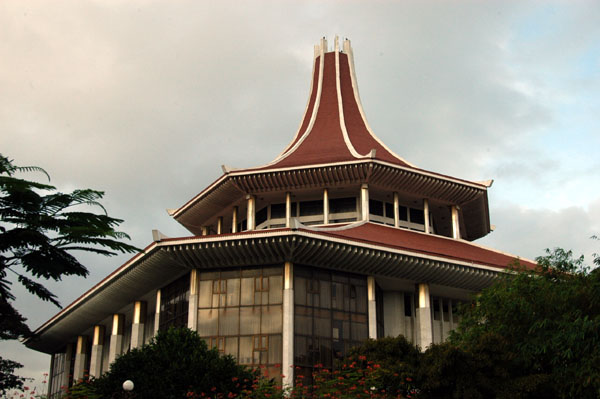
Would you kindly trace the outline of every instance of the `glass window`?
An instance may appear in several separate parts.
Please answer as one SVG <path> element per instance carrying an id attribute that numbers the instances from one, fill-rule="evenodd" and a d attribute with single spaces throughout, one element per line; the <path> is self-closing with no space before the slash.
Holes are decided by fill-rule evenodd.
<path id="1" fill-rule="evenodd" d="M 383 209 L 383 202 L 381 201 L 370 199 L 369 202 L 369 213 L 375 215 L 380 216 L 384 216 Z"/>
<path id="2" fill-rule="evenodd" d="M 385 202 L 385 216 L 389 218 L 394 218 L 394 208 L 392 203 Z"/>
<path id="3" fill-rule="evenodd" d="M 218 317 L 218 310 L 214 309 L 198 309 L 198 328 L 197 328 L 199 336 L 210 336 L 217 335 L 218 331 L 218 323 L 217 325 Z"/>
<path id="4" fill-rule="evenodd" d="M 347 198 L 338 198 L 330 200 L 330 213 L 343 213 L 356 212 L 356 197 L 349 197 Z"/>
<path id="5" fill-rule="evenodd" d="M 264 207 L 256 213 L 255 217 L 256 223 L 256 227 L 267 220 L 268 212 L 268 207 Z"/>
<path id="6" fill-rule="evenodd" d="M 239 308 L 227 308 L 225 309 L 219 309 L 219 328 L 218 335 L 223 336 L 239 335 Z"/>
<path id="7" fill-rule="evenodd" d="M 283 276 L 279 275 L 280 276 L 272 276 L 268 277 L 269 279 L 269 304 L 273 304 L 282 303 L 283 301 L 282 295 L 283 291 Z"/>
<path id="8" fill-rule="evenodd" d="M 256 366 L 261 364 L 271 368 L 282 362 L 281 353 L 282 327 L 283 267 L 255 268 L 229 269 L 213 272 L 201 273 L 197 330 L 199 335 L 211 345 L 218 348 L 220 352 L 233 356 L 241 364 Z M 272 375 L 278 379 L 279 372 Z"/>
<path id="9" fill-rule="evenodd" d="M 399 205 L 399 220 L 404 221 L 408 221 L 408 211 L 407 207 Z"/>
<path id="10" fill-rule="evenodd" d="M 161 300 L 159 322 L 159 329 L 163 330 L 169 327 L 187 327 L 188 323 L 188 306 L 190 282 L 189 273 L 169 284 L 161 289 Z"/>
<path id="11" fill-rule="evenodd" d="M 418 209 L 410 208 L 410 219 L 411 223 L 422 224 L 424 224 L 424 214 L 423 210 Z"/>
<path id="12" fill-rule="evenodd" d="M 321 363 L 326 367 L 334 367 L 333 359 L 343 357 L 347 352 L 347 348 L 358 344 L 368 338 L 366 277 L 299 266 L 294 269 L 295 302 L 294 337 L 295 364 L 301 368 L 295 370 L 296 375 L 304 375 L 311 376 L 312 367 L 317 363 Z"/>
<path id="13" fill-rule="evenodd" d="M 300 202 L 300 216 L 306 216 L 319 215 L 323 214 L 323 200 L 315 200 L 313 201 L 304 201 Z"/>
<path id="14" fill-rule="evenodd" d="M 278 204 L 272 204 L 271 207 L 271 218 L 273 219 L 280 218 L 284 218 L 286 217 L 285 210 L 285 203 L 282 203 Z"/>

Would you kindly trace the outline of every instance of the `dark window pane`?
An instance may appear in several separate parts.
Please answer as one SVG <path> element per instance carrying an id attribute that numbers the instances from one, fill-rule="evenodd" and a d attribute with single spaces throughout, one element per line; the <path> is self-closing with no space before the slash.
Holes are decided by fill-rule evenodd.
<path id="1" fill-rule="evenodd" d="M 374 200 L 370 199 L 372 200 L 369 200 L 369 213 L 375 215 L 380 216 L 384 216 L 383 211 L 383 203 L 382 201 Z"/>
<path id="2" fill-rule="evenodd" d="M 285 218 L 286 214 L 285 213 L 285 205 L 284 203 L 282 204 L 272 204 L 271 207 L 271 218 L 275 219 L 276 218 Z"/>
<path id="3" fill-rule="evenodd" d="M 267 207 L 265 207 L 256 213 L 256 224 L 257 226 L 266 221 L 267 219 Z"/>
<path id="4" fill-rule="evenodd" d="M 351 197 L 349 198 L 339 198 L 330 200 L 330 213 L 339 213 L 356 212 L 356 197 Z"/>
<path id="5" fill-rule="evenodd" d="M 424 215 L 423 210 L 416 209 L 412 208 L 410 208 L 410 219 L 411 223 L 424 224 Z"/>
<path id="6" fill-rule="evenodd" d="M 323 200 L 316 200 L 314 201 L 306 201 L 300 202 L 300 216 L 305 216 L 318 215 L 323 214 Z"/>
<path id="7" fill-rule="evenodd" d="M 305 305 L 306 303 L 306 279 L 302 277 L 299 277 L 295 276 L 294 279 L 294 298 L 295 304 L 300 305 Z"/>
<path id="8" fill-rule="evenodd" d="M 394 218 L 394 208 L 392 203 L 387 203 L 386 201 L 385 206 L 385 216 L 389 218 Z"/>
<path id="9" fill-rule="evenodd" d="M 188 305 L 190 282 L 189 274 L 186 275 L 166 286 L 161 289 L 161 302 L 159 324 L 159 329 L 166 329 L 171 326 L 178 327 L 187 327 Z"/>
<path id="10" fill-rule="evenodd" d="M 446 299 L 444 299 L 442 303 L 443 303 L 442 307 L 443 313 L 443 320 L 447 322 L 449 321 L 449 311 L 448 300 Z"/>
<path id="11" fill-rule="evenodd" d="M 296 217 L 297 215 L 297 204 L 296 202 L 292 202 L 291 207 L 291 217 Z"/>
<path id="12" fill-rule="evenodd" d="M 404 297 L 404 312 L 405 316 L 410 317 L 414 316 L 413 315 L 412 308 L 412 296 L 409 294 L 405 294 Z"/>
<path id="13" fill-rule="evenodd" d="M 404 221 L 408 221 L 408 212 L 407 207 L 403 206 L 399 206 L 399 220 Z"/>

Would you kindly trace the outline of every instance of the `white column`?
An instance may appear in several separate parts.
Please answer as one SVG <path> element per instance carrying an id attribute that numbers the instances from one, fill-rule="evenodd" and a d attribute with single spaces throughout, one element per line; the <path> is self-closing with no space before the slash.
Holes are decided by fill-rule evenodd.
<path id="1" fill-rule="evenodd" d="M 255 212 L 256 214 L 255 208 L 256 200 L 255 196 L 251 195 L 247 195 L 246 197 L 247 201 L 247 230 L 254 230 L 256 226 L 255 225 Z"/>
<path id="2" fill-rule="evenodd" d="M 209 227 L 207 226 L 202 226 L 201 231 L 201 235 L 204 236 L 208 235 Z"/>
<path id="3" fill-rule="evenodd" d="M 102 372 L 102 363 L 103 353 L 105 334 L 105 327 L 101 325 L 94 326 L 91 352 L 90 369 L 90 376 L 97 378 L 101 376 Z"/>
<path id="4" fill-rule="evenodd" d="M 109 364 L 112 364 L 116 359 L 122 352 L 123 340 L 123 334 L 124 328 L 125 318 L 123 314 L 114 314 L 113 318 L 109 348 Z"/>
<path id="5" fill-rule="evenodd" d="M 429 208 L 429 204 L 428 199 L 423 199 L 424 222 L 424 232 L 427 234 L 431 233 L 430 232 L 430 225 Z"/>
<path id="6" fill-rule="evenodd" d="M 394 192 L 393 195 L 394 218 L 394 225 L 395 227 L 399 227 L 399 197 L 397 192 Z"/>
<path id="7" fill-rule="evenodd" d="M 193 269 L 190 273 L 190 287 L 188 315 L 188 328 L 194 331 L 198 330 L 197 329 L 198 302 L 198 273 L 197 269 Z"/>
<path id="8" fill-rule="evenodd" d="M 362 220 L 369 220 L 369 196 L 368 185 L 366 184 L 362 184 L 360 192 L 361 193 L 360 197 L 361 203 L 361 216 Z"/>
<path id="9" fill-rule="evenodd" d="M 217 234 L 222 234 L 223 232 L 223 217 L 221 216 L 217 218 Z"/>
<path id="10" fill-rule="evenodd" d="M 84 379 L 85 373 L 85 368 L 87 359 L 88 337 L 81 335 L 77 337 L 75 358 L 73 374 L 74 383 Z"/>
<path id="11" fill-rule="evenodd" d="M 291 214 L 291 194 L 290 192 L 286 192 L 286 198 L 285 196 L 286 202 L 285 201 L 286 211 L 286 228 L 290 228 L 292 215 Z"/>
<path id="12" fill-rule="evenodd" d="M 238 206 L 234 206 L 233 208 L 232 217 L 232 233 L 236 233 L 237 232 L 238 216 Z"/>
<path id="13" fill-rule="evenodd" d="M 294 372 L 293 368 L 294 356 L 294 301 L 293 278 L 293 264 L 290 262 L 285 262 L 284 271 L 283 311 L 282 350 L 282 373 L 284 376 L 282 382 L 284 387 L 289 387 L 293 386 L 293 378 Z"/>
<path id="14" fill-rule="evenodd" d="M 156 295 L 155 318 L 154 319 L 154 335 L 156 335 L 159 329 L 160 323 L 160 319 L 161 299 L 161 290 L 157 288 Z"/>
<path id="15" fill-rule="evenodd" d="M 323 190 L 323 214 L 324 218 L 323 220 L 324 224 L 328 224 L 329 222 L 329 202 L 328 189 L 326 188 L 324 189 Z"/>
<path id="16" fill-rule="evenodd" d="M 374 276 L 368 276 L 367 279 L 368 308 L 368 322 L 369 338 L 373 339 L 377 339 L 377 332 L 376 295 L 376 291 L 375 280 Z"/>
<path id="17" fill-rule="evenodd" d="M 420 283 L 418 286 L 418 306 L 417 310 L 418 322 L 418 331 L 421 349 L 424 350 L 432 344 L 433 340 L 433 329 L 431 309 L 430 296 L 429 284 L 425 283 Z"/>
<path id="18" fill-rule="evenodd" d="M 48 382 L 47 389 L 47 398 L 49 395 L 52 391 L 53 384 L 53 380 L 52 376 L 54 375 L 54 369 L 56 366 L 55 362 L 55 358 L 56 354 L 52 354 L 50 357 L 50 364 L 49 373 L 46 381 Z"/>
<path id="19" fill-rule="evenodd" d="M 452 237 L 455 239 L 460 239 L 460 230 L 459 217 L 458 206 L 454 205 L 451 208 L 452 231 Z"/>
<path id="20" fill-rule="evenodd" d="M 134 306 L 132 328 L 130 345 L 131 349 L 141 347 L 144 343 L 144 336 L 145 326 L 147 315 L 147 303 L 144 301 L 135 301 Z"/>

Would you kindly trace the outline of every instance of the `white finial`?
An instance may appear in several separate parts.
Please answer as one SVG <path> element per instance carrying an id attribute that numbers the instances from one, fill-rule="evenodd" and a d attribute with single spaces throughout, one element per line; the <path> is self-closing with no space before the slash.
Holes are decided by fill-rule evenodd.
<path id="1" fill-rule="evenodd" d="M 350 40 L 346 38 L 344 41 L 343 46 L 343 51 L 346 53 L 350 53 L 351 51 L 351 45 Z"/>
<path id="2" fill-rule="evenodd" d="M 325 37 L 324 36 L 321 40 L 321 51 L 324 53 L 328 52 L 327 51 L 327 41 Z"/>

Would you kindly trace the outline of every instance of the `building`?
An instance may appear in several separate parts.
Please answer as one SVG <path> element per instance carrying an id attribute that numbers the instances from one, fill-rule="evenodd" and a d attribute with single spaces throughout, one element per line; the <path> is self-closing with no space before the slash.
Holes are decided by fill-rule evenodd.
<path id="1" fill-rule="evenodd" d="M 392 152 L 370 130 L 360 103 L 350 42 L 345 39 L 341 49 L 336 37 L 333 51 L 329 51 L 325 38 L 315 47 L 314 66 L 309 98 L 300 127 L 289 145 L 271 163 L 251 169 L 223 169 L 223 175 L 181 207 L 168 213 L 191 232 L 190 237 L 166 238 L 156 230 L 151 244 L 36 330 L 37 339 L 26 342 L 29 347 L 52 355 L 49 393 L 56 397 L 60 387 L 84 376 L 87 369 L 93 377 L 102 374 L 113 360 L 123 352 L 148 342 L 157 330 L 171 326 L 189 326 L 224 353 L 233 355 L 241 364 L 266 366 L 272 375 L 287 374 L 284 383 L 292 382 L 291 364 L 301 368 L 296 373 L 308 373 L 316 362 L 329 366 L 352 346 L 365 339 L 402 334 L 422 347 L 443 340 L 457 323 L 456 305 L 488 285 L 516 258 L 472 243 L 491 231 L 487 192 L 492 182 L 473 182 L 420 169 Z M 523 264 L 533 267 L 533 262 L 521 260 Z"/>

